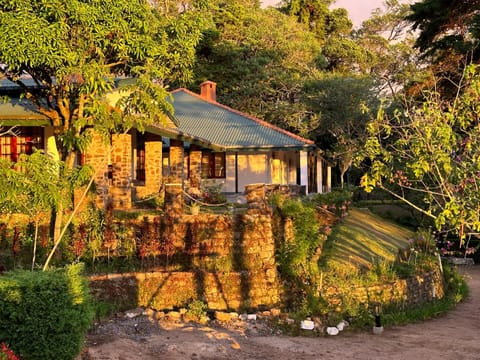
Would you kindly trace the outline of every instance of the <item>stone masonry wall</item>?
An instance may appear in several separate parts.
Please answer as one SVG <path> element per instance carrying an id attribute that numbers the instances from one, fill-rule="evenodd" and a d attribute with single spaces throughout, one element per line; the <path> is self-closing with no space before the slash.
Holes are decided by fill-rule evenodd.
<path id="1" fill-rule="evenodd" d="M 112 161 L 113 167 L 112 182 L 113 186 L 109 190 L 109 194 L 114 207 L 115 208 L 124 208 L 126 209 L 131 208 L 132 194 L 131 180 L 132 182 L 131 155 L 132 151 L 131 144 L 131 134 L 118 134 L 116 135 L 112 135 Z"/>
<path id="2" fill-rule="evenodd" d="M 97 194 L 96 201 L 98 206 L 102 209 L 107 201 L 114 201 L 114 207 L 131 208 L 131 189 L 130 185 L 131 177 L 131 138 L 129 134 L 116 135 L 112 135 L 112 142 L 111 146 L 107 146 L 102 139 L 100 135 L 92 132 L 92 142 L 86 151 L 85 156 L 85 162 L 93 167 L 96 174 L 95 181 L 97 188 Z"/>
<path id="3" fill-rule="evenodd" d="M 96 175 L 95 177 L 95 181 L 97 188 L 97 196 L 96 200 L 99 207 L 103 208 L 103 205 L 108 187 L 108 153 L 106 149 L 106 145 L 104 144 L 100 135 L 92 131 L 91 133 L 92 141 L 90 145 L 87 149 L 85 153 L 85 162 L 93 167 Z"/>
<path id="4" fill-rule="evenodd" d="M 202 154 L 201 147 L 193 144 L 190 147 L 190 155 L 189 153 L 190 161 L 190 186 L 193 188 L 199 188 L 201 179 L 201 170 Z"/>
<path id="5" fill-rule="evenodd" d="M 186 215 L 176 218 L 162 220 L 170 223 L 170 228 L 162 234 L 174 247 L 174 254 L 169 261 L 169 270 L 157 272 L 118 274 L 91 277 L 91 287 L 96 298 L 116 303 L 123 307 L 147 306 L 159 310 L 184 306 L 194 299 L 205 301 L 210 309 L 225 310 L 230 309 L 237 310 L 243 308 L 272 307 L 280 303 L 280 289 L 276 269 L 274 241 L 272 231 L 271 217 L 240 214 L 233 216 L 204 214 L 206 215 Z M 190 271 L 181 271 L 182 268 Z"/>
<path id="6" fill-rule="evenodd" d="M 366 308 L 372 304 L 379 303 L 384 305 L 393 304 L 402 304 L 406 306 L 414 306 L 423 304 L 437 299 L 441 299 L 445 296 L 443 277 L 439 269 L 434 271 L 420 275 L 412 276 L 406 279 L 401 279 L 390 283 L 380 284 L 373 286 L 350 289 L 346 292 L 339 288 L 331 286 L 323 290 L 322 294 L 329 304 L 331 308 L 340 308 L 342 301 L 353 301 L 365 305 Z"/>
<path id="7" fill-rule="evenodd" d="M 281 292 L 289 290 L 281 288 L 275 255 L 275 241 L 273 231 L 273 218 L 261 200 L 265 191 L 261 186 L 256 185 L 249 188 L 247 194 L 248 208 L 246 213 L 226 215 L 203 214 L 199 215 L 185 215 L 172 209 L 182 201 L 180 196 L 166 196 L 165 201 L 171 205 L 173 216 L 165 216 L 152 222 L 162 227 L 157 233 L 161 235 L 155 256 L 161 257 L 167 247 L 171 254 L 164 266 L 164 271 L 97 276 L 91 278 L 91 287 L 97 299 L 116 303 L 123 308 L 141 306 L 161 310 L 185 306 L 194 299 L 205 301 L 210 309 L 219 310 L 238 310 L 247 308 L 274 307 L 281 304 Z M 347 290 L 334 286 L 321 289 L 321 295 L 328 303 L 332 310 L 340 309 L 343 302 L 348 301 L 363 304 L 367 307 L 374 303 L 416 305 L 444 297 L 443 277 L 439 270 L 430 273 L 375 286 Z M 286 234 L 291 233 L 292 229 L 283 229 Z"/>

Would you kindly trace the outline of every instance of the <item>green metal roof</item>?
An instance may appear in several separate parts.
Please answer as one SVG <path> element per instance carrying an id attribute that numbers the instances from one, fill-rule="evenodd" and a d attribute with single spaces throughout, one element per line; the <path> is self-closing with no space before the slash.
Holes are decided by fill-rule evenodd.
<path id="1" fill-rule="evenodd" d="M 188 136 L 199 138 L 223 148 L 232 150 L 251 149 L 276 149 L 291 148 L 298 149 L 315 147 L 314 143 L 270 124 L 215 102 L 208 101 L 185 89 L 178 89 L 173 92 L 174 101 L 173 105 L 175 109 L 174 116 L 179 121 L 178 131 Z"/>
<path id="2" fill-rule="evenodd" d="M 286 149 L 302 149 L 315 147 L 315 143 L 265 122 L 215 102 L 207 101 L 199 95 L 184 89 L 179 89 L 172 92 L 174 100 L 173 104 L 175 111 L 171 120 L 179 127 L 166 127 L 160 124 L 154 124 L 147 127 L 147 131 L 169 137 L 180 139 L 191 143 L 205 146 L 215 150 L 250 150 L 273 149 L 277 150 Z M 37 111 L 31 102 L 25 99 L 21 99 L 16 96 L 10 96 L 8 101 L 0 101 L 0 126 L 48 126 L 52 124 L 48 118 Z M 8 90 L 6 81 L 1 81 L 0 88 Z"/>

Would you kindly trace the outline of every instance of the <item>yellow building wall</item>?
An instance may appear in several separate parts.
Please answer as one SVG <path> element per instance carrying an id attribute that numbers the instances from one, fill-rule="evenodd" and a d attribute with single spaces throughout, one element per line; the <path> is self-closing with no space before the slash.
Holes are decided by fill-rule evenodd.
<path id="1" fill-rule="evenodd" d="M 227 154 L 226 159 L 226 177 L 225 192 L 235 192 L 236 188 L 235 177 L 236 172 L 235 167 L 235 160 L 237 157 L 238 181 L 238 192 L 242 193 L 246 185 L 256 183 L 270 183 L 271 176 L 270 163 L 270 153 L 253 154 L 251 153 L 238 153 L 237 155 L 233 154 Z"/>

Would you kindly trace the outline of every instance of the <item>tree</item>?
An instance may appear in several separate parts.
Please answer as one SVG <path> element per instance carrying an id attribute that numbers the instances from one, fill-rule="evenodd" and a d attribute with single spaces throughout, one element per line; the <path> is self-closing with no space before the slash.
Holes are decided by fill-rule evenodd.
<path id="1" fill-rule="evenodd" d="M 480 25 L 480 15 L 477 13 L 480 8 L 480 0 L 421 0 L 411 5 L 411 14 L 406 17 L 413 25 L 414 30 L 421 30 L 415 45 L 426 55 L 430 55 L 438 61 L 442 57 L 446 56 L 451 51 L 461 55 L 470 54 L 471 61 L 476 62 L 480 59 L 480 51 L 478 48 L 480 37 L 479 27 Z"/>
<path id="2" fill-rule="evenodd" d="M 344 178 L 346 173 L 352 165 L 355 155 L 363 145 L 366 135 L 366 124 L 369 118 L 363 110 L 367 108 L 373 109 L 378 106 L 378 102 L 372 89 L 375 83 L 372 77 L 366 76 L 348 76 L 339 74 L 337 75 L 326 75 L 321 79 L 305 83 L 304 91 L 305 102 L 310 110 L 318 115 L 319 125 L 312 133 L 316 141 L 336 162 L 340 172 L 340 178 L 342 189 L 344 185 Z"/>
<path id="3" fill-rule="evenodd" d="M 419 32 L 415 45 L 420 51 L 425 59 L 429 60 L 432 65 L 432 70 L 435 77 L 425 83 L 425 87 L 435 85 L 438 91 L 451 98 L 456 96 L 456 85 L 460 80 L 464 69 L 469 63 L 478 64 L 480 60 L 480 16 L 478 12 L 480 8 L 480 0 L 421 0 L 411 5 L 411 13 L 405 18 L 412 23 L 413 29 Z"/>
<path id="4" fill-rule="evenodd" d="M 375 78 L 377 87 L 375 90 L 379 97 L 395 98 L 419 82 L 423 82 L 426 77 L 425 70 L 429 64 L 421 61 L 418 50 L 414 49 L 415 35 L 410 28 L 410 24 L 405 18 L 410 12 L 409 5 L 401 3 L 397 0 L 385 0 L 383 9 L 376 9 L 370 18 L 363 22 L 361 28 L 352 35 L 357 44 L 364 50 L 363 57 L 358 58 L 358 68 L 361 73 L 368 74 Z"/>
<path id="5" fill-rule="evenodd" d="M 85 167 L 70 173 L 71 179 L 62 178 L 58 176 L 59 166 L 63 165 L 39 151 L 38 151 L 29 156 L 21 154 L 18 160 L 13 166 L 10 160 L 0 159 L 0 210 L 2 214 L 18 213 L 27 215 L 29 220 L 34 226 L 33 246 L 32 257 L 32 271 L 36 261 L 36 248 L 38 236 L 39 223 L 48 219 L 48 209 L 53 208 L 59 204 L 69 205 L 69 198 L 62 197 L 63 189 L 73 186 L 84 178 L 89 176 L 90 170 Z"/>
<path id="6" fill-rule="evenodd" d="M 315 36 L 293 18 L 283 14 L 274 8 L 262 9 L 248 5 L 249 1 L 230 0 L 217 3 L 213 13 L 215 26 L 206 31 L 197 53 L 198 59 L 195 69 L 196 77 L 194 85 L 198 89 L 198 84 L 208 79 L 216 82 L 220 90 L 217 97 L 220 102 L 263 119 L 288 130 L 307 136 L 316 125 L 311 113 L 300 101 L 303 82 L 317 76 L 320 48 Z"/>
<path id="7" fill-rule="evenodd" d="M 437 229 L 458 234 L 462 244 L 468 236 L 478 236 L 480 229 L 480 167 L 479 163 L 480 145 L 480 77 L 475 67 L 468 67 L 464 74 L 465 78 L 458 88 L 458 96 L 451 101 L 443 100 L 438 93 L 425 94 L 426 101 L 416 107 L 407 107 L 396 111 L 393 117 L 389 117 L 382 111 L 378 112 L 378 117 L 368 125 L 369 137 L 366 148 L 369 169 L 362 179 L 362 185 L 366 191 L 379 187 L 434 220 Z M 415 195 L 420 196 L 422 201 L 417 203 L 411 199 Z"/>
<path id="8" fill-rule="evenodd" d="M 76 154 L 86 148 L 90 140 L 88 129 L 93 129 L 107 137 L 112 133 L 126 131 L 133 126 L 142 131 L 147 123 L 160 120 L 172 108 L 168 101 L 167 85 L 173 81 L 186 82 L 191 76 L 191 68 L 195 55 L 195 47 L 200 39 L 204 16 L 196 1 L 192 1 L 188 11 L 164 14 L 145 0 L 32 0 L 20 0 L 14 1 L 0 0 L 0 65 L 0 74 L 19 85 L 23 92 L 23 96 L 31 101 L 39 111 L 50 119 L 57 132 L 56 142 L 59 158 L 64 164 L 60 169 L 59 177 L 68 178 L 75 165 Z M 115 104 L 109 104 L 106 94 L 114 90 L 117 77 L 130 77 L 134 79 L 125 89 L 123 97 Z M 63 210 L 62 203 L 56 205 L 55 244 L 59 241 Z M 30 78 L 35 83 L 35 87 L 29 86 Z M 49 148 L 50 153 L 54 154 L 56 149 Z"/>

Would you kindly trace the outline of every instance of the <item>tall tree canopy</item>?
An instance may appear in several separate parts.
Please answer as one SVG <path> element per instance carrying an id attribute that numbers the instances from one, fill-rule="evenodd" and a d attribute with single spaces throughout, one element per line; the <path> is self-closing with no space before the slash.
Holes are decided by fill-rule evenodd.
<path id="1" fill-rule="evenodd" d="M 413 29 L 419 31 L 415 46 L 421 51 L 423 55 L 431 64 L 431 69 L 434 75 L 429 81 L 425 82 L 424 87 L 436 88 L 442 92 L 444 96 L 455 98 L 457 90 L 455 84 L 459 82 L 465 67 L 469 64 L 474 63 L 478 64 L 480 60 L 480 0 L 422 0 L 411 5 L 411 14 L 405 18 L 412 23 Z"/>
<path id="2" fill-rule="evenodd" d="M 376 79 L 378 96 L 394 98 L 417 82 L 424 80 L 425 75 L 421 68 L 426 68 L 426 64 L 420 60 L 418 50 L 414 49 L 415 35 L 410 28 L 410 23 L 404 19 L 410 12 L 408 4 L 402 3 L 398 0 L 385 0 L 383 9 L 376 9 L 370 18 L 363 22 L 362 27 L 352 35 L 366 55 L 359 59 L 358 66 L 360 73 L 369 74 Z"/>
<path id="3" fill-rule="evenodd" d="M 480 35 L 480 0 L 422 0 L 411 5 L 412 13 L 406 18 L 413 23 L 413 28 L 421 31 L 415 43 L 424 54 L 440 58 L 448 55 L 449 52 L 454 52 L 460 55 L 470 54 L 471 60 L 477 62 L 480 58 L 480 51 L 479 47 Z"/>
<path id="4" fill-rule="evenodd" d="M 312 112 L 317 115 L 319 120 L 318 125 L 312 132 L 312 136 L 322 149 L 327 150 L 327 154 L 335 161 L 339 169 L 341 186 L 344 186 L 344 176 L 351 166 L 356 154 L 364 144 L 366 133 L 366 124 L 370 118 L 363 109 L 375 109 L 378 105 L 373 89 L 375 85 L 372 77 L 364 75 L 350 76 L 330 74 L 325 76 L 320 79 L 308 82 L 304 86 L 304 101 Z"/>

